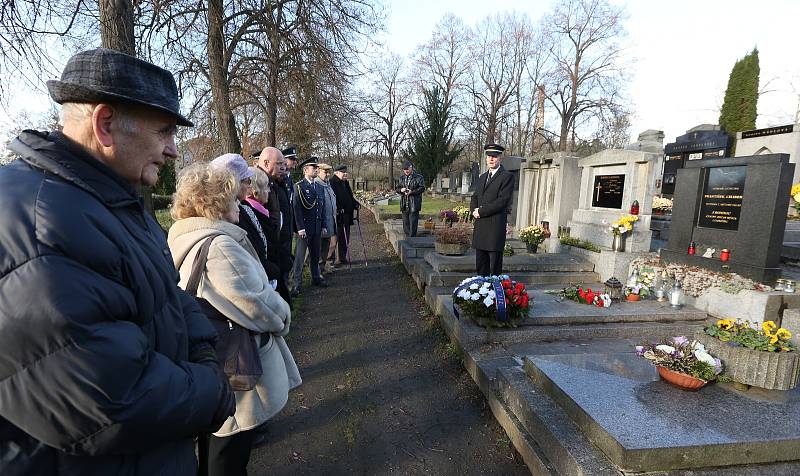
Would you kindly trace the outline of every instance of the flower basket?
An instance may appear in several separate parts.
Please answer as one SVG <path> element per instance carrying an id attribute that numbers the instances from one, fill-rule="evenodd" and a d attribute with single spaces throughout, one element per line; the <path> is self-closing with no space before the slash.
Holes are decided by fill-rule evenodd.
<path id="1" fill-rule="evenodd" d="M 698 331 L 694 338 L 702 343 L 716 356 L 723 362 L 727 374 L 736 382 L 772 390 L 789 390 L 796 387 L 800 373 L 800 355 L 796 352 L 768 352 L 755 350 L 729 344 L 709 335 L 702 331 Z"/>
<path id="2" fill-rule="evenodd" d="M 674 386 L 686 390 L 694 391 L 698 390 L 707 384 L 707 381 L 702 380 L 687 374 L 674 371 L 662 366 L 655 366 L 662 379 Z"/>
<path id="3" fill-rule="evenodd" d="M 431 230 L 435 229 L 435 224 L 434 222 L 430 220 L 427 220 L 423 222 L 423 229 L 427 230 Z"/>
<path id="4" fill-rule="evenodd" d="M 454 243 L 441 243 L 435 240 L 434 244 L 436 252 L 440 254 L 447 255 L 464 255 L 467 250 L 468 250 L 469 246 L 468 244 Z"/>
<path id="5" fill-rule="evenodd" d="M 637 294 L 629 294 L 626 296 L 626 300 L 630 302 L 636 302 L 641 300 L 641 296 Z"/>

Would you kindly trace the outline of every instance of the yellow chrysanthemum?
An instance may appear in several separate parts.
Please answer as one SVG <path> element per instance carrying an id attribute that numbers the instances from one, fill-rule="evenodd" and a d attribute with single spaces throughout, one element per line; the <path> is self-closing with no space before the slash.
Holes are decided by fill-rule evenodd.
<path id="1" fill-rule="evenodd" d="M 777 325 L 772 321 L 766 321 L 762 323 L 762 328 L 767 335 L 771 335 L 772 331 L 777 328 Z"/>

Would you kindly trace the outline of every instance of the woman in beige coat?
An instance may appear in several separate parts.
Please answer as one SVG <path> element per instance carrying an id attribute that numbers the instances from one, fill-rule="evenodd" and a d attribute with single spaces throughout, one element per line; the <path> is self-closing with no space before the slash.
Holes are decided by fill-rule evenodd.
<path id="1" fill-rule="evenodd" d="M 206 268 L 196 294 L 205 299 L 230 320 L 256 333 L 263 372 L 261 379 L 253 390 L 236 393 L 236 411 L 215 434 L 208 437 L 208 462 L 201 461 L 201 468 L 207 464 L 209 475 L 245 475 L 254 433 L 252 430 L 279 412 L 287 402 L 289 390 L 300 385 L 301 380 L 297 366 L 284 340 L 289 331 L 291 318 L 289 306 L 272 287 L 244 230 L 236 225 L 239 210 L 236 196 L 241 184 L 227 169 L 215 169 L 205 164 L 196 164 L 184 169 L 179 177 L 171 215 L 177 220 L 169 230 L 168 241 L 176 267 L 180 272 L 180 286 L 185 289 L 195 256 L 207 237 L 216 235 L 209 250 Z"/>

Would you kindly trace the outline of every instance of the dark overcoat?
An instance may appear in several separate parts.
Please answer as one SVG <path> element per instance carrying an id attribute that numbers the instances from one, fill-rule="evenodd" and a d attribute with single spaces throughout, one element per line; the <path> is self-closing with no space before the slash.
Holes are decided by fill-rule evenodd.
<path id="1" fill-rule="evenodd" d="M 488 171 L 480 176 L 470 203 L 470 211 L 479 208 L 480 219 L 475 219 L 472 242 L 473 248 L 488 251 L 502 251 L 505 245 L 507 218 L 512 202 L 514 185 L 514 178 L 513 174 L 505 170 L 501 164 L 491 181 L 487 184 Z"/>
<path id="2" fill-rule="evenodd" d="M 216 339 L 216 333 L 194 300 L 177 286 L 179 279 L 162 229 L 144 208 L 134 188 L 61 134 L 24 131 L 9 147 L 22 158 L 0 169 L 0 317 L 0 474 L 119 475 L 194 475 L 197 471 L 193 436 L 207 430 L 225 389 L 213 368 L 187 361 L 194 348 Z"/>
<path id="3" fill-rule="evenodd" d="M 335 175 L 330 178 L 330 184 L 336 197 L 337 209 L 337 221 L 340 225 L 349 226 L 353 225 L 354 210 L 357 210 L 360 206 L 353 193 L 348 181 L 342 179 Z"/>

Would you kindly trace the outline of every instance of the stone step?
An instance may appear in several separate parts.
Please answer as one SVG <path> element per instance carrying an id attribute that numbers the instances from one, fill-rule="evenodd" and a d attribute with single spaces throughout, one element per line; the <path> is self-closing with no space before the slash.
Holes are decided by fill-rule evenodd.
<path id="1" fill-rule="evenodd" d="M 800 260 L 800 242 L 784 242 L 783 245 L 781 255 L 782 258 L 792 260 Z"/>
<path id="2" fill-rule="evenodd" d="M 594 272 L 594 264 L 581 257 L 569 254 L 549 253 L 529 254 L 525 253 L 503 258 L 503 271 L 509 274 L 520 272 Z M 475 261 L 474 250 L 470 250 L 465 256 L 447 256 L 432 252 L 425 253 L 425 259 L 436 272 L 454 272 L 475 273 Z"/>
<path id="3" fill-rule="evenodd" d="M 545 271 L 541 272 L 513 272 L 510 274 L 513 279 L 524 284 L 528 288 L 539 285 L 550 285 L 554 284 L 565 285 L 576 283 L 593 283 L 598 284 L 599 276 L 596 272 L 570 272 Z M 473 274 L 458 272 L 436 272 L 426 261 L 425 264 L 418 269 L 425 275 L 425 283 L 430 286 L 450 286 L 455 287 L 466 278 L 473 276 Z"/>
<path id="4" fill-rule="evenodd" d="M 470 348 L 489 341 L 499 342 L 506 345 L 552 341 L 601 339 L 633 339 L 641 341 L 649 339 L 682 335 L 689 335 L 704 328 L 705 321 L 699 320 L 693 311 L 687 314 L 688 319 L 677 318 L 663 322 L 642 320 L 638 321 L 605 322 L 597 318 L 591 324 L 581 323 L 585 315 L 578 315 L 577 322 L 572 324 L 563 322 L 546 325 L 534 325 L 535 316 L 515 328 L 497 328 L 488 330 L 475 324 L 469 317 L 462 314 L 457 319 L 453 310 L 451 289 L 428 287 L 425 291 L 426 300 L 433 311 L 440 316 L 444 324 L 452 328 L 462 347 Z M 585 306 L 577 303 L 572 303 L 577 306 Z M 536 305 L 533 313 L 536 317 Z M 643 318 L 651 317 L 643 314 Z"/>
<path id="5" fill-rule="evenodd" d="M 497 397 L 516 418 L 524 429 L 532 438 L 548 463 L 552 466 L 556 474 L 566 475 L 618 476 L 620 473 L 604 454 L 591 443 L 566 413 L 548 396 L 534 386 L 529 376 L 519 368 L 502 368 L 497 371 L 496 386 Z"/>
<path id="6" fill-rule="evenodd" d="M 785 230 L 790 230 L 794 231 L 796 230 L 800 230 L 800 220 L 787 220 L 786 223 Z"/>
<path id="7" fill-rule="evenodd" d="M 791 242 L 800 242 L 800 229 L 786 229 L 784 233 L 783 241 L 784 243 Z"/>

